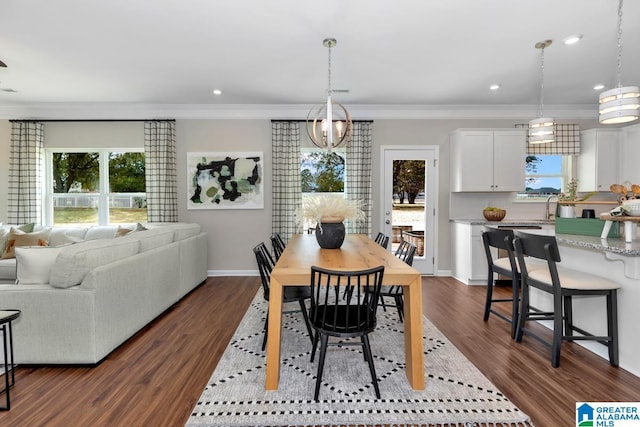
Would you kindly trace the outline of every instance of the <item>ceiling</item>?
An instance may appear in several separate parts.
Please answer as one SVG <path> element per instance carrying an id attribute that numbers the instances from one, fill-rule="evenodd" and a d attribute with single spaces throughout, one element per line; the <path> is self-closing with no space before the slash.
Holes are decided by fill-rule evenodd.
<path id="1" fill-rule="evenodd" d="M 592 89 L 597 82 L 611 88 L 617 84 L 617 0 L 325 0 L 317 3 L 304 0 L 3 0 L 0 9 L 0 59 L 8 65 L 0 70 L 0 112 L 27 111 L 29 107 L 47 108 L 100 105 L 116 105 L 120 108 L 156 105 L 196 108 L 252 106 L 307 106 L 321 102 L 326 95 L 328 50 L 321 43 L 326 36 L 338 39 L 332 51 L 332 87 L 350 92 L 334 94 L 335 100 L 349 106 L 443 110 L 520 111 L 537 114 L 540 90 L 540 51 L 534 47 L 537 42 L 552 38 L 553 44 L 545 50 L 544 111 L 547 115 L 574 109 L 595 114 L 599 91 Z M 622 47 L 622 85 L 640 85 L 640 0 L 627 0 L 624 5 Z M 578 44 L 566 46 L 562 39 L 574 34 L 584 35 Z M 212 95 L 214 87 L 223 90 L 221 97 Z M 496 92 L 488 89 L 493 83 L 502 85 Z"/>

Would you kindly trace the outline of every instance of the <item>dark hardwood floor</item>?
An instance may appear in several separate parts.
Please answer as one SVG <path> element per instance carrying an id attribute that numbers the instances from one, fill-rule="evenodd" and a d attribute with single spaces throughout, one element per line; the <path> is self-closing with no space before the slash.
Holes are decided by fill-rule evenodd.
<path id="1" fill-rule="evenodd" d="M 257 277 L 227 277 L 210 279 L 120 347 L 96 367 L 47 367 L 21 366 L 16 369 L 16 384 L 11 390 L 12 410 L 0 413 L 0 426 L 183 426 L 259 285 Z M 452 278 L 423 278 L 425 314 L 506 396 L 531 417 L 536 427 L 575 426 L 575 401 L 640 401 L 640 379 L 621 369 L 609 367 L 608 362 L 574 344 L 564 344 L 560 369 L 551 369 L 548 348 L 530 339 L 519 345 L 511 340 L 507 323 L 493 316 L 487 323 L 481 321 L 485 287 L 468 287 Z"/>

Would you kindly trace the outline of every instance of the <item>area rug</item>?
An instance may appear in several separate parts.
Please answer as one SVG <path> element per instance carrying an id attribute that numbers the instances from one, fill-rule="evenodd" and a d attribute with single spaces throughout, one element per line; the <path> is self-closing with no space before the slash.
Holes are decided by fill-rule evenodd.
<path id="1" fill-rule="evenodd" d="M 318 426 L 329 425 L 458 426 L 472 427 L 491 426 L 532 426 L 528 417 L 515 406 L 458 350 L 452 345 L 434 325 L 424 317 L 425 391 L 415 391 L 409 385 L 405 375 L 403 324 L 399 322 L 395 309 L 378 312 L 378 327 L 370 336 L 371 345 L 382 398 L 376 400 L 368 368 L 359 346 L 334 346 L 328 348 L 319 403 L 313 400 L 318 357 L 310 364 L 311 344 L 300 312 L 284 313 L 283 318 L 280 381 L 278 391 L 265 391 L 265 353 L 261 350 L 263 325 L 266 314 L 267 304 L 259 293 L 244 316 L 186 424 L 190 427 L 213 426 Z"/>

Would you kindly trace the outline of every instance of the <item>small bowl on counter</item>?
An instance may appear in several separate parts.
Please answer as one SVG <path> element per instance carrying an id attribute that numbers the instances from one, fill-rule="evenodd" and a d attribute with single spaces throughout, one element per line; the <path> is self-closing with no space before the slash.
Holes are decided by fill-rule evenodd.
<path id="1" fill-rule="evenodd" d="M 483 210 L 483 214 L 484 218 L 488 221 L 492 221 L 497 222 L 501 221 L 505 218 L 506 214 L 506 210 L 502 209 L 492 208 L 494 209 L 485 209 Z"/>

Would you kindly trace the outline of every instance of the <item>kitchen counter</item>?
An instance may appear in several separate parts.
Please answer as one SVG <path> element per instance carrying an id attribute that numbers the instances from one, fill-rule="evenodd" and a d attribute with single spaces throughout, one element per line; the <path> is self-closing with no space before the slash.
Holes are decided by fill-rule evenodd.
<path id="1" fill-rule="evenodd" d="M 625 242 L 624 238 L 614 238 L 602 239 L 599 237 L 593 236 L 566 234 L 555 234 L 554 221 L 535 220 L 531 220 L 491 221 L 487 221 L 483 219 L 455 219 L 450 222 L 472 225 L 482 225 L 486 227 L 490 227 L 507 226 L 512 227 L 534 225 L 543 226 L 542 230 L 520 230 L 535 233 L 543 232 L 546 234 L 553 231 L 559 244 L 601 251 L 611 254 L 621 255 L 627 257 L 640 257 L 640 240 L 635 240 L 629 243 Z"/>
<path id="2" fill-rule="evenodd" d="M 620 367 L 640 377 L 640 340 L 637 333 L 637 329 L 640 322 L 640 311 L 637 307 L 640 301 L 640 239 L 626 244 L 623 238 L 614 238 L 602 239 L 598 236 L 555 234 L 554 223 L 549 221 L 524 220 L 493 222 L 488 222 L 482 219 L 468 219 L 464 220 L 451 220 L 452 227 L 458 234 L 455 256 L 455 262 L 460 263 L 468 259 L 478 258 L 476 267 L 460 266 L 453 276 L 468 284 L 486 284 L 486 273 L 482 271 L 474 272 L 475 268 L 487 267 L 480 236 L 483 227 L 530 225 L 540 225 L 543 229 L 522 229 L 523 232 L 555 235 L 558 242 L 562 266 L 598 276 L 604 276 L 620 284 L 621 288 L 618 292 L 618 320 Z M 606 312 L 603 298 L 587 297 L 573 299 L 573 314 L 575 323 L 598 335 L 606 335 Z M 551 310 L 553 306 L 551 295 L 533 288 L 530 295 L 532 305 L 544 310 Z M 576 342 L 604 358 L 608 359 L 606 347 L 598 343 L 589 341 Z M 465 278 L 477 279 L 464 281 Z"/>

